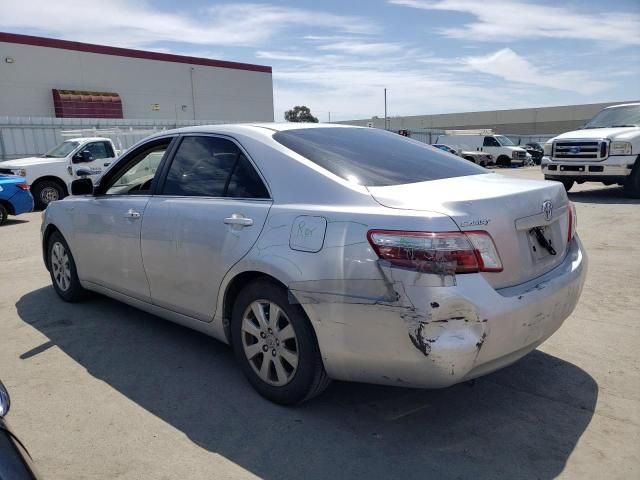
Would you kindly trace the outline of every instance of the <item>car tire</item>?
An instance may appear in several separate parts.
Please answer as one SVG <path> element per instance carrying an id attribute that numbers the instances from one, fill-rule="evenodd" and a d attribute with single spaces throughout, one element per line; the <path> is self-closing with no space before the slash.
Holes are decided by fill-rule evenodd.
<path id="1" fill-rule="evenodd" d="M 7 222 L 8 216 L 8 212 L 6 208 L 1 203 L 0 205 L 0 225 L 2 225 Z"/>
<path id="2" fill-rule="evenodd" d="M 34 198 L 35 208 L 41 210 L 45 209 L 50 202 L 62 199 L 66 196 L 64 190 L 59 183 L 51 180 L 42 180 L 32 184 L 31 191 Z"/>
<path id="3" fill-rule="evenodd" d="M 574 180 L 560 180 L 560 181 L 563 185 L 566 191 L 569 192 L 569 191 L 573 186 L 575 182 Z"/>
<path id="4" fill-rule="evenodd" d="M 75 262 L 73 256 L 67 243 L 62 234 L 56 231 L 50 237 L 47 244 L 47 262 L 53 286 L 57 293 L 64 301 L 73 303 L 83 299 L 86 295 L 87 291 L 81 286 L 77 273 Z"/>
<path id="5" fill-rule="evenodd" d="M 283 405 L 297 405 L 320 394 L 331 382 L 325 371 L 314 330 L 301 306 L 290 302 L 285 288 L 269 280 L 258 280 L 247 285 L 238 295 L 233 305 L 231 327 L 231 341 L 235 355 L 247 379 L 257 392 L 272 402 Z"/>
<path id="6" fill-rule="evenodd" d="M 637 160 L 631 173 L 624 183 L 624 190 L 627 195 L 632 198 L 640 198 L 640 159 Z"/>

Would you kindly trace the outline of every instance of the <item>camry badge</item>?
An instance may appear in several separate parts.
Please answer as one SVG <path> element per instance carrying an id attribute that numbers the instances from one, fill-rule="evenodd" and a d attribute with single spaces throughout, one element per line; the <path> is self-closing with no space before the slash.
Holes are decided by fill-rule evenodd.
<path id="1" fill-rule="evenodd" d="M 544 217 L 546 221 L 550 221 L 552 219 L 553 215 L 553 203 L 550 201 L 544 201 L 542 205 L 542 212 L 544 213 Z"/>

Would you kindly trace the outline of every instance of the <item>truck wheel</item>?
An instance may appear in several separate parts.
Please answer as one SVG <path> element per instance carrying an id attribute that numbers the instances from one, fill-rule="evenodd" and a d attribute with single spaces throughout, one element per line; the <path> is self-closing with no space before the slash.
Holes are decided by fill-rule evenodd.
<path id="1" fill-rule="evenodd" d="M 1 204 L 0 205 L 0 225 L 2 225 L 7 222 L 8 216 L 8 212 L 6 208 Z"/>
<path id="2" fill-rule="evenodd" d="M 59 200 L 65 197 L 65 193 L 62 187 L 57 182 L 49 180 L 43 180 L 35 183 L 31 189 L 34 199 L 36 209 L 45 209 L 50 202 Z"/>
<path id="3" fill-rule="evenodd" d="M 637 160 L 633 169 L 631 173 L 627 179 L 624 185 L 624 189 L 626 194 L 632 198 L 640 198 L 640 160 Z"/>
<path id="4" fill-rule="evenodd" d="M 310 399 L 319 394 L 327 387 L 330 381 L 325 371 L 313 328 L 301 307 L 290 303 L 285 289 L 270 281 L 260 280 L 247 285 L 239 294 L 233 306 L 231 326 L 231 341 L 235 355 L 245 375 L 253 387 L 263 396 L 273 402 L 284 405 L 295 405 Z"/>
<path id="5" fill-rule="evenodd" d="M 496 163 L 498 166 L 505 167 L 509 167 L 511 164 L 511 158 L 508 157 L 504 155 L 498 157 Z"/>
<path id="6" fill-rule="evenodd" d="M 560 180 L 564 187 L 567 192 L 572 188 L 575 182 L 573 181 L 575 180 Z"/>

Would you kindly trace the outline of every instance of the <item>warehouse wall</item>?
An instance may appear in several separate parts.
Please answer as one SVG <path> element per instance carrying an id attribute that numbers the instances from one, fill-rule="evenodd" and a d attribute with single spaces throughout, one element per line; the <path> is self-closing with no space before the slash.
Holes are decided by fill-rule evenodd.
<path id="1" fill-rule="evenodd" d="M 613 102 L 566 106 L 476 112 L 398 117 L 393 117 L 389 119 L 390 130 L 409 129 L 478 129 L 482 128 L 491 129 L 498 133 L 527 135 L 546 134 L 558 134 L 579 128 L 604 107 L 628 102 Z M 371 119 L 345 121 L 341 123 L 366 126 L 371 122 L 375 128 L 384 128 L 384 119 L 375 117 Z"/>
<path id="2" fill-rule="evenodd" d="M 51 88 L 79 90 L 117 92 L 122 98 L 125 118 L 176 119 L 202 119 L 233 122 L 252 121 L 273 121 L 272 73 L 118 56 L 4 42 L 0 42 L 0 115 L 51 117 L 55 116 Z M 151 109 L 154 104 L 160 105 L 158 112 Z M 14 63 L 7 63 L 6 58 L 12 59 Z"/>

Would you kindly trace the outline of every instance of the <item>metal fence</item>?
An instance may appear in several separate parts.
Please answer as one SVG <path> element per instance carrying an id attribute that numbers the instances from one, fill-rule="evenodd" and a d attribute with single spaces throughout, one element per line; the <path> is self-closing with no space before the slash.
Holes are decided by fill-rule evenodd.
<path id="1" fill-rule="evenodd" d="M 68 137 L 63 132 L 73 130 L 83 131 L 81 135 L 75 136 L 92 136 L 90 132 L 95 131 L 97 136 L 112 138 L 119 149 L 124 150 L 143 138 L 158 131 L 195 125 L 218 124 L 228 122 L 197 120 L 174 120 L 98 119 L 37 117 L 14 117 L 0 116 L 0 161 L 43 154 Z"/>

